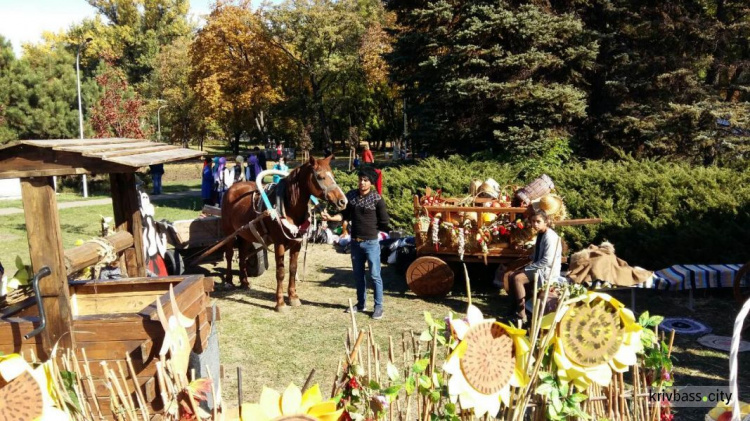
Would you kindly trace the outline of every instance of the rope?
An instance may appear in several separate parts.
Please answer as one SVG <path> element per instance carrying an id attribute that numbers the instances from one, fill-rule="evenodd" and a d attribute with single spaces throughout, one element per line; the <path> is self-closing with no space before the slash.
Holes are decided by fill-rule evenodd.
<path id="1" fill-rule="evenodd" d="M 732 421 L 740 421 L 740 416 L 739 393 L 737 377 L 738 377 L 738 356 L 742 330 L 744 321 L 750 311 L 750 298 L 745 302 L 735 320 L 730 352 L 729 365 L 730 374 L 729 375 L 729 382 L 732 404 Z"/>
<path id="2" fill-rule="evenodd" d="M 99 246 L 98 254 L 100 258 L 98 262 L 93 266 L 92 273 L 94 280 L 98 279 L 101 269 L 105 266 L 117 260 L 118 257 L 113 244 L 108 240 L 104 238 L 93 238 L 87 243 L 93 243 Z"/>

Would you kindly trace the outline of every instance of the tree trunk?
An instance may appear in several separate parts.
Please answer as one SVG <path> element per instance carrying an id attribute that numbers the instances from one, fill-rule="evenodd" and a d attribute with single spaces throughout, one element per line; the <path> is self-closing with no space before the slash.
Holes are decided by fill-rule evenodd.
<path id="1" fill-rule="evenodd" d="M 329 127 L 326 113 L 323 104 L 322 94 L 320 91 L 320 87 L 319 82 L 315 81 L 313 77 L 310 78 L 314 106 L 317 107 L 318 114 L 321 126 L 321 131 L 323 144 L 322 147 L 332 147 Z"/>
<path id="2" fill-rule="evenodd" d="M 232 148 L 234 155 L 239 155 L 240 139 L 242 131 L 239 132 L 235 132 L 234 137 L 232 144 Z"/>

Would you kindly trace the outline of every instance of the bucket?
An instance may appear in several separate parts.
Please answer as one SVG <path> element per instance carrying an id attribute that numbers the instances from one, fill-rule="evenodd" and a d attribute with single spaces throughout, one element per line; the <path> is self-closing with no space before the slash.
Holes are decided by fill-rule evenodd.
<path id="1" fill-rule="evenodd" d="M 532 200 L 539 198 L 551 192 L 554 188 L 554 184 L 549 176 L 544 173 L 542 176 L 534 180 L 526 186 L 516 191 L 514 201 L 523 206 L 526 206 L 530 204 Z"/>

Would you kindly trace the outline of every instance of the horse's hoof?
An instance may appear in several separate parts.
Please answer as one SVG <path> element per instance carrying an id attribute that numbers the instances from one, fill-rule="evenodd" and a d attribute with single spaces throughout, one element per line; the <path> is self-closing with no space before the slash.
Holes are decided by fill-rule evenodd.
<path id="1" fill-rule="evenodd" d="M 289 309 L 289 307 L 284 304 L 280 304 L 275 307 L 275 311 L 279 313 L 286 313 Z"/>
<path id="2" fill-rule="evenodd" d="M 251 288 L 251 284 L 249 283 L 243 283 L 237 288 L 245 290 L 250 290 Z"/>
<path id="3" fill-rule="evenodd" d="M 298 298 L 290 298 L 289 302 L 290 306 L 294 307 L 301 306 L 302 304 L 301 300 Z"/>

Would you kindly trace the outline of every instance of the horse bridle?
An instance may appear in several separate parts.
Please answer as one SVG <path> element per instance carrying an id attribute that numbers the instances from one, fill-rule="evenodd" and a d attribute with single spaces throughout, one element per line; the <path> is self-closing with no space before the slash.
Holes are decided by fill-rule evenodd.
<path id="1" fill-rule="evenodd" d="M 328 185 L 324 185 L 319 177 L 318 178 L 319 173 L 313 169 L 315 179 L 318 186 L 322 191 L 322 199 L 326 200 L 328 193 L 336 189 L 338 189 L 342 196 L 346 201 L 346 196 L 343 191 L 340 187 L 336 182 L 331 172 L 332 171 L 325 171 L 325 175 L 322 180 L 329 178 L 332 184 Z"/>

